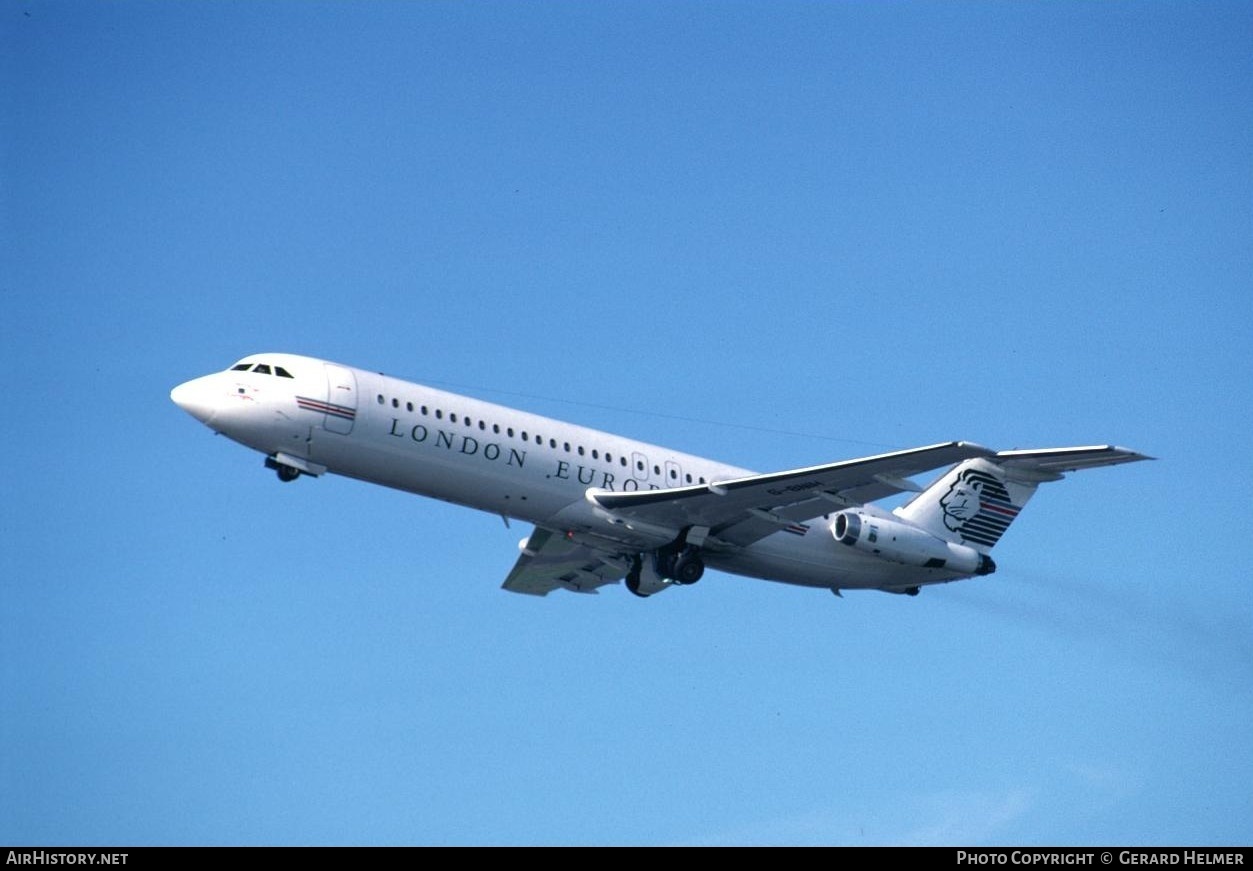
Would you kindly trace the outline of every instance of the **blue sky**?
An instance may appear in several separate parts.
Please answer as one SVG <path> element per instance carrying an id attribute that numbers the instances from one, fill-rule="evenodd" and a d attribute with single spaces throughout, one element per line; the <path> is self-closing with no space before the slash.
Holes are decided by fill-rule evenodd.
<path id="1" fill-rule="evenodd" d="M 0 237 L 0 350 L 10 395 L 0 516 L 0 843 L 150 844 L 1245 844 L 1253 840 L 1253 603 L 1248 566 L 1253 335 L 1253 14 L 1248 3 L 70 3 L 17 0 L 0 8 Z M 959 438 L 1002 448 L 1117 442 L 1161 459 L 1089 472 L 1043 488 L 997 549 L 998 574 L 906 597 L 830 594 L 709 573 L 699 586 L 640 601 L 619 588 L 535 600 L 499 590 L 527 526 L 340 478 L 281 485 L 248 450 L 214 436 L 168 401 L 171 386 L 264 349 L 312 353 L 768 471 Z"/>

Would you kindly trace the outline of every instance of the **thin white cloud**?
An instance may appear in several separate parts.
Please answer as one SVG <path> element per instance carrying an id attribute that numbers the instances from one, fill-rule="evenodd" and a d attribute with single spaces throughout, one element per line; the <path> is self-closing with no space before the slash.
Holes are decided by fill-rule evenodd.
<path id="1" fill-rule="evenodd" d="M 898 805 L 852 810 L 845 808 L 819 808 L 759 822 L 733 831 L 725 831 L 691 841 L 699 845 L 890 845 L 913 846 L 960 845 L 975 846 L 994 842 L 1000 834 L 1029 814 L 1035 805 L 1035 791 L 1025 788 L 1013 788 L 1002 793 L 966 790 L 947 790 L 904 798 Z"/>
<path id="2" fill-rule="evenodd" d="M 994 841 L 1000 833 L 1030 813 L 1035 804 L 1035 791 L 1023 788 L 1016 788 L 1004 793 L 950 790 L 924 796 L 918 803 L 917 824 L 903 835 L 897 843 L 908 846 L 980 845 Z"/>

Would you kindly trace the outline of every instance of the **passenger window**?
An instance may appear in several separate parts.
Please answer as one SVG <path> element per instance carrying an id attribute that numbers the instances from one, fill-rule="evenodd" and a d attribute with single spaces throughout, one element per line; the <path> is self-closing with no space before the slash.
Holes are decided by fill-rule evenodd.
<path id="1" fill-rule="evenodd" d="M 478 423 L 478 427 L 481 431 L 485 431 L 486 430 L 486 426 L 484 422 L 485 421 L 480 420 Z"/>
<path id="2" fill-rule="evenodd" d="M 498 424 L 493 424 L 492 431 L 493 429 L 493 433 L 498 434 L 500 433 L 500 428 Z"/>
<path id="3" fill-rule="evenodd" d="M 606 462 L 612 462 L 612 455 L 608 452 L 605 453 L 605 458 Z"/>
<path id="4" fill-rule="evenodd" d="M 428 407 L 424 405 L 420 407 L 420 413 L 424 416 L 428 416 Z"/>
<path id="5" fill-rule="evenodd" d="M 653 467 L 653 471 L 655 475 L 659 475 L 661 472 L 660 467 L 656 465 Z"/>
<path id="6" fill-rule="evenodd" d="M 528 436 L 526 431 L 522 431 L 521 434 L 521 438 L 524 442 L 528 440 Z"/>
<path id="7" fill-rule="evenodd" d="M 677 478 L 677 473 L 674 469 L 670 469 L 669 472 L 669 476 L 672 480 Z"/>
<path id="8" fill-rule="evenodd" d="M 638 471 L 643 471 L 645 467 L 644 468 L 644 463 L 641 461 L 637 461 L 636 465 Z"/>
<path id="9" fill-rule="evenodd" d="M 257 364 L 253 371 L 259 374 L 272 374 L 270 366 L 266 364 Z"/>
<path id="10" fill-rule="evenodd" d="M 593 449 L 591 453 L 593 459 L 599 459 L 599 454 L 598 449 Z"/>
<path id="11" fill-rule="evenodd" d="M 274 367 L 275 374 L 280 377 L 291 378 L 295 377 L 282 367 L 278 366 Z"/>
<path id="12" fill-rule="evenodd" d="M 456 413 L 451 413 L 450 412 L 449 417 L 450 422 L 455 423 L 457 422 L 457 417 Z"/>
<path id="13" fill-rule="evenodd" d="M 577 447 L 577 454 L 582 457 L 585 453 L 584 447 L 580 445 L 580 446 Z"/>
<path id="14" fill-rule="evenodd" d="M 399 401 L 397 398 L 393 397 L 391 403 L 394 409 L 399 407 Z"/>
<path id="15" fill-rule="evenodd" d="M 443 417 L 443 413 L 441 409 L 436 409 L 435 414 L 436 419 L 442 419 Z"/>
<path id="16" fill-rule="evenodd" d="M 406 403 L 406 410 L 411 413 L 414 411 L 414 406 L 411 401 Z"/>
<path id="17" fill-rule="evenodd" d="M 620 458 L 620 462 L 621 466 L 626 467 L 627 465 L 627 461 L 625 457 L 626 456 L 624 456 Z"/>
<path id="18" fill-rule="evenodd" d="M 685 482 L 689 484 L 692 483 L 692 476 L 689 472 L 685 476 Z"/>
<path id="19" fill-rule="evenodd" d="M 377 402 L 381 405 L 385 403 L 384 395 L 380 394 L 377 397 Z"/>
<path id="20" fill-rule="evenodd" d="M 556 439 L 551 439 L 550 438 L 549 443 L 550 448 L 555 449 L 556 449 L 557 444 L 555 440 Z"/>
<path id="21" fill-rule="evenodd" d="M 514 430 L 511 426 L 506 429 L 506 433 L 509 438 L 514 438 Z"/>

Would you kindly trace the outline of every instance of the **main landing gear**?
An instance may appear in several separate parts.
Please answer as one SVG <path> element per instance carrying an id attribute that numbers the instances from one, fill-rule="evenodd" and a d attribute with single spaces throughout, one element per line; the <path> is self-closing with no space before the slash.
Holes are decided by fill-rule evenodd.
<path id="1" fill-rule="evenodd" d="M 631 567 L 625 578 L 625 585 L 630 592 L 638 597 L 645 598 L 665 588 L 665 580 L 660 578 L 655 582 L 651 580 L 646 584 L 643 575 L 643 558 L 639 555 L 635 555 L 632 559 Z"/>
<path id="2" fill-rule="evenodd" d="M 626 588 L 634 594 L 641 597 L 652 595 L 673 585 L 691 585 L 699 581 L 703 576 L 705 565 L 697 547 L 685 544 L 682 537 L 675 543 L 652 553 L 638 554 L 633 557 L 625 581 Z"/>
<path id="3" fill-rule="evenodd" d="M 687 585 L 694 584 L 702 578 L 705 567 L 697 548 L 688 546 L 678 553 L 663 557 L 658 555 L 659 572 L 681 585 Z"/>

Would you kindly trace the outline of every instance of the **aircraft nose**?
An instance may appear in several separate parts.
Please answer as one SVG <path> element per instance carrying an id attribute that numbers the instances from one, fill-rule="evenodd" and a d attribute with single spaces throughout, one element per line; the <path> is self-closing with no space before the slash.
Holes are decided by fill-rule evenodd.
<path id="1" fill-rule="evenodd" d="M 209 382 L 208 378 L 199 378 L 181 384 L 172 389 L 170 395 L 171 400 L 182 409 L 190 414 L 202 423 L 209 424 L 217 409 L 218 393 Z"/>

